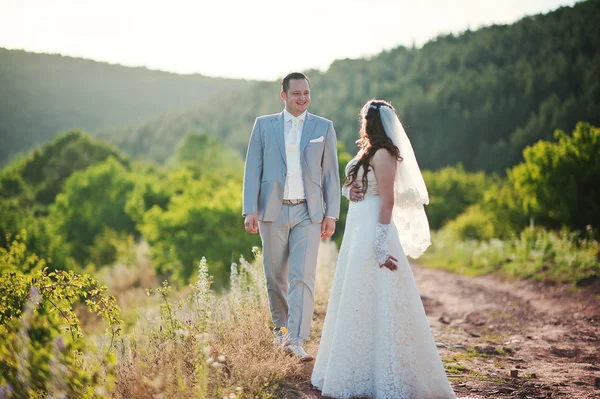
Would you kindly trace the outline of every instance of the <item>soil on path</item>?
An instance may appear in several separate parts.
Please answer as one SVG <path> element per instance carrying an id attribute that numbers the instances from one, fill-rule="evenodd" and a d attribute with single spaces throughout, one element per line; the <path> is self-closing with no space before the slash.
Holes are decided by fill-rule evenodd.
<path id="1" fill-rule="evenodd" d="M 548 286 L 530 281 L 504 281 L 491 277 L 468 277 L 452 274 L 442 270 L 430 269 L 412 265 L 413 271 L 429 321 L 448 375 L 458 397 L 481 398 L 600 398 L 600 291 L 598 283 L 575 290 L 569 286 Z M 311 388 L 310 379 L 313 363 L 307 363 L 304 372 L 295 383 L 301 389 L 289 391 L 281 395 L 291 398 L 322 398 L 319 392 Z M 306 347 L 310 353 L 316 353 L 327 303 L 316 302 L 314 327 Z"/>

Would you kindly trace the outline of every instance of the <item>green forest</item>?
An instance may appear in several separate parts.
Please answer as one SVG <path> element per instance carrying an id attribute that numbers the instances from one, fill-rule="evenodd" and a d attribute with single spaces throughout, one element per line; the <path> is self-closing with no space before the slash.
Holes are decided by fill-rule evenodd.
<path id="1" fill-rule="evenodd" d="M 114 349 L 123 325 L 115 299 L 99 281 L 117 264 L 132 269 L 136 251 L 145 244 L 149 250 L 149 260 L 140 271 L 166 283 L 147 292 L 160 298 L 160 316 L 167 326 L 152 332 L 152 339 L 174 339 L 186 326 L 172 316 L 177 306 L 168 301 L 170 287 L 203 293 L 198 310 L 206 321 L 218 295 L 239 294 L 232 308 L 255 309 L 265 296 L 248 288 L 258 286 L 260 270 L 245 261 L 260 253 L 260 237 L 244 232 L 241 203 L 244 155 L 255 116 L 282 111 L 278 82 L 258 82 L 178 75 L 59 56 L 0 50 L 0 298 L 0 372 L 13 377 L 24 371 L 38 377 L 32 387 L 20 380 L 0 378 L 0 390 L 8 383 L 17 391 L 48 395 L 52 374 L 47 359 L 64 365 L 68 389 L 115 385 Z M 418 262 L 468 275 L 494 274 L 509 278 L 527 278 L 549 284 L 570 284 L 575 288 L 599 283 L 600 265 L 600 0 L 589 0 L 545 14 L 527 17 L 515 23 L 438 37 L 419 48 L 398 47 L 367 59 L 336 60 L 327 71 L 305 71 L 311 79 L 312 102 L 310 111 L 333 120 L 337 131 L 340 173 L 354 154 L 360 106 L 373 97 L 389 100 L 395 106 L 412 141 L 432 200 L 426 210 L 432 230 L 433 245 Z M 84 349 L 78 304 L 103 319 L 110 342 L 85 370 L 78 370 Z M 31 343 L 33 356 L 25 367 L 10 346 L 21 341 L 24 322 L 41 325 Z M 340 245 L 349 201 L 343 198 L 341 214 L 333 240 Z M 218 334 L 228 334 L 240 321 L 221 317 Z M 56 344 L 63 331 L 69 332 L 65 343 Z M 247 271 L 238 275 L 236 261 Z M 129 289 L 138 289 L 142 276 Z M 105 397 L 90 391 L 87 397 Z"/>
<path id="2" fill-rule="evenodd" d="M 242 90 L 250 85 L 250 81 L 206 77 L 201 75 L 182 75 L 139 68 L 133 68 L 58 55 L 38 54 L 0 48 L 0 166 L 4 165 L 19 152 L 25 152 L 46 142 L 59 133 L 75 127 L 89 131 L 141 121 L 171 110 L 184 108 L 231 90 Z"/>
<path id="3" fill-rule="evenodd" d="M 600 85 L 597 72 L 600 68 L 600 1 L 587 1 L 546 14 L 527 17 L 511 25 L 493 26 L 456 35 L 441 36 L 419 48 L 398 47 L 367 59 L 336 60 L 326 72 L 306 71 L 312 83 L 311 111 L 333 121 L 340 140 L 351 153 L 357 136 L 358 109 L 368 100 L 375 97 L 390 101 L 399 113 L 422 167 L 432 169 L 462 163 L 466 170 L 504 173 L 506 169 L 522 160 L 522 149 L 540 139 L 551 140 L 554 129 L 571 131 L 579 120 L 600 126 Z M 101 130 L 98 136 L 112 142 L 129 153 L 161 162 L 168 158 L 182 138 L 189 132 L 202 132 L 218 138 L 244 155 L 249 132 L 256 115 L 280 112 L 279 82 L 260 82 L 244 91 L 231 92 L 183 111 L 173 112 L 123 128 Z"/>

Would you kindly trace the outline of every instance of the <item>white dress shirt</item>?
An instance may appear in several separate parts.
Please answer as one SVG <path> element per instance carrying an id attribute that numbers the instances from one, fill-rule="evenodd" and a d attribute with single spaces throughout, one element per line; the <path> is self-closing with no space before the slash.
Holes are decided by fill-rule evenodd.
<path id="1" fill-rule="evenodd" d="M 305 199 L 306 197 L 302 177 L 302 173 L 300 163 L 300 143 L 305 119 L 307 113 L 305 110 L 299 117 L 298 134 L 293 137 L 290 133 L 292 129 L 292 121 L 293 115 L 284 108 L 284 133 L 286 152 L 287 171 L 284 192 L 284 199 Z"/>

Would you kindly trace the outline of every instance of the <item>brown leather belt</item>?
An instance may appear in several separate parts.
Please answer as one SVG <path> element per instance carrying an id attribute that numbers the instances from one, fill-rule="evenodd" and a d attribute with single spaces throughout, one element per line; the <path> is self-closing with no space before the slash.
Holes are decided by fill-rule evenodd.
<path id="1" fill-rule="evenodd" d="M 306 203 L 306 199 L 296 199 L 292 200 L 288 199 L 284 199 L 283 202 L 283 204 L 295 205 L 299 204 Z"/>

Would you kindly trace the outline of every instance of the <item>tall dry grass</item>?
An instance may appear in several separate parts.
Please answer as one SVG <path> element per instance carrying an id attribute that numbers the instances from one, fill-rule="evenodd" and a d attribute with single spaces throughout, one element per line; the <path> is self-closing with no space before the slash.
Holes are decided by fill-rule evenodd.
<path id="1" fill-rule="evenodd" d="M 231 286 L 227 292 L 218 296 L 210 289 L 211 281 L 205 259 L 199 264 L 196 283 L 182 291 L 175 292 L 167 284 L 148 291 L 149 298 L 154 299 L 154 304 L 150 304 L 128 296 L 123 288 L 123 279 L 135 279 L 125 273 L 120 283 L 120 289 L 133 305 L 139 317 L 124 333 L 118 345 L 115 388 L 112 397 L 117 398 L 269 398 L 296 397 L 297 385 L 309 379 L 312 366 L 289 356 L 273 345 L 272 328 L 260 251 L 255 247 L 253 262 L 242 259 L 231 267 Z M 337 251 L 333 242 L 323 243 L 320 249 L 317 274 L 315 320 L 312 333 L 306 347 L 308 351 L 316 352 L 322 325 L 322 315 L 325 311 L 333 277 Z M 121 301 L 121 305 L 127 313 L 127 303 Z M 116 277 L 109 273 L 110 280 Z"/>

